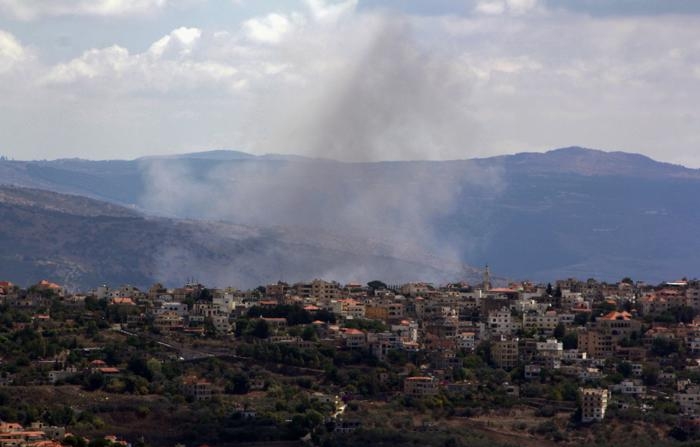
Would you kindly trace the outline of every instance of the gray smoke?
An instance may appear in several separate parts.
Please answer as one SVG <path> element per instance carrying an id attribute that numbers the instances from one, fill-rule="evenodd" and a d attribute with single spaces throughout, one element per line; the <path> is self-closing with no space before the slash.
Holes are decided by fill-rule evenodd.
<path id="1" fill-rule="evenodd" d="M 336 26 L 331 36 L 324 34 L 324 40 L 331 42 L 332 48 L 320 48 L 305 43 L 312 38 L 304 35 L 282 47 L 280 57 L 284 64 L 300 71 L 305 79 L 301 82 L 273 89 L 257 101 L 262 107 L 252 107 L 251 114 L 256 120 L 249 126 L 254 136 L 249 145 L 256 153 L 295 152 L 314 157 L 351 161 L 402 160 L 411 159 L 444 159 L 445 155 L 455 153 L 455 148 L 465 148 L 464 156 L 475 141 L 477 129 L 469 108 L 470 76 L 454 55 L 439 46 L 423 47 L 414 36 L 414 31 L 407 20 L 383 15 L 357 16 Z M 293 47 L 306 45 L 319 54 L 295 51 Z M 314 59 L 328 57 L 328 63 Z"/>
<path id="2" fill-rule="evenodd" d="M 392 258 L 403 259 L 405 272 L 393 272 L 394 277 L 385 280 L 436 280 L 434 269 L 428 275 L 425 264 L 450 266 L 451 279 L 457 279 L 463 251 L 476 247 L 485 235 L 465 234 L 457 241 L 443 238 L 439 224 L 468 208 L 477 215 L 476 202 L 470 202 L 470 189 L 498 191 L 502 186 L 500 171 L 484 172 L 473 164 L 462 162 L 436 164 L 431 162 L 367 163 L 387 159 L 439 159 L 461 147 L 464 159 L 475 144 L 477 130 L 469 105 L 470 79 L 447 49 L 423 46 L 408 21 L 381 15 L 355 15 L 329 29 L 302 30 L 272 55 L 297 74 L 292 80 L 265 91 L 254 90 L 245 128 L 251 150 L 257 153 L 296 153 L 312 158 L 305 160 L 256 160 L 221 164 L 209 170 L 199 170 L 190 163 L 176 160 L 150 161 L 144 166 L 148 181 L 143 206 L 164 214 L 234 222 L 259 227 L 275 227 L 284 234 L 339 249 L 337 258 L 295 272 L 306 277 L 285 277 L 290 281 L 323 277 L 328 279 L 364 281 L 375 278 L 380 269 L 376 264 L 348 263 L 343 252 L 372 247 L 373 253 L 390 263 Z M 220 271 L 220 283 L 238 275 Z"/>

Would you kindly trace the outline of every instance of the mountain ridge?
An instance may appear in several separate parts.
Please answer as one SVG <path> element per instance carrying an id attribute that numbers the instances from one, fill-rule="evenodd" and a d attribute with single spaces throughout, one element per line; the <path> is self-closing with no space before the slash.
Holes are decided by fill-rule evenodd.
<path id="1" fill-rule="evenodd" d="M 145 287 L 157 281 L 173 285 L 181 284 L 187 277 L 195 277 L 211 286 L 253 287 L 282 279 L 294 281 L 310 280 L 320 275 L 328 279 L 349 280 L 366 279 L 349 276 L 343 273 L 361 272 L 358 266 L 365 266 L 364 274 L 377 273 L 396 280 L 408 280 L 411 275 L 421 276 L 421 272 L 445 280 L 476 277 L 477 271 L 459 264 L 419 255 L 393 253 L 386 247 L 350 239 L 334 241 L 333 236 L 317 232 L 313 234 L 300 234 L 286 228 L 257 228 L 222 222 L 207 222 L 146 216 L 129 209 L 83 197 L 9 186 L 0 186 L 0 209 L 3 219 L 0 223 L 0 274 L 14 282 L 29 285 L 43 278 L 51 278 L 69 287 L 84 290 L 106 283 L 117 285 L 127 283 Z"/>
<path id="2" fill-rule="evenodd" d="M 628 275 L 653 281 L 682 276 L 694 276 L 693 266 L 700 265 L 700 244 L 694 236 L 700 231 L 700 209 L 696 193 L 700 188 L 700 170 L 659 162 L 642 155 L 571 147 L 552 151 L 453 161 L 412 161 L 349 163 L 320 160 L 237 159 L 224 161 L 196 158 L 125 161 L 0 162 L 0 182 L 95 198 L 155 216 L 202 221 L 217 221 L 254 228 L 280 228 L 290 244 L 297 238 L 312 244 L 315 234 L 329 233 L 323 242 L 337 248 L 337 240 L 353 240 L 356 247 L 380 247 L 402 258 L 419 259 L 421 254 L 434 253 L 433 258 L 468 265 L 488 265 L 506 277 L 549 281 L 565 275 L 617 279 Z"/>

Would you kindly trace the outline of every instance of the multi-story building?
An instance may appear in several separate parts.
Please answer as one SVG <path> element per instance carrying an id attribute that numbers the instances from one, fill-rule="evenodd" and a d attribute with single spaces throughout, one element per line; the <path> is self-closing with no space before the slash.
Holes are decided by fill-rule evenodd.
<path id="1" fill-rule="evenodd" d="M 674 399 L 678 404 L 683 415 L 690 416 L 700 415 L 700 386 L 685 386 L 685 392 L 681 393 L 677 393 L 674 395 Z"/>
<path id="2" fill-rule="evenodd" d="M 205 379 L 199 378 L 195 376 L 188 376 L 182 380 L 180 388 L 182 393 L 198 401 L 207 400 L 211 400 L 213 393 L 213 388 L 212 383 Z"/>
<path id="3" fill-rule="evenodd" d="M 581 414 L 582 422 L 602 421 L 604 419 L 609 399 L 609 391 L 605 389 L 589 388 L 580 388 L 581 406 Z"/>
<path id="4" fill-rule="evenodd" d="M 303 298 L 309 298 L 319 302 L 328 302 L 332 300 L 338 300 L 341 296 L 341 291 L 340 284 L 336 282 L 330 282 L 318 279 L 316 279 L 309 283 L 296 283 L 293 287 L 297 295 Z"/>
<path id="5" fill-rule="evenodd" d="M 515 323 L 509 308 L 504 307 L 496 311 L 488 312 L 487 326 L 490 333 L 494 335 L 497 334 L 511 335 L 518 327 Z"/>
<path id="6" fill-rule="evenodd" d="M 586 329 L 578 334 L 578 347 L 579 351 L 585 351 L 590 357 L 599 358 L 608 358 L 614 355 L 616 345 L 625 338 L 631 337 L 633 333 L 639 332 L 641 325 L 640 321 L 633 319 L 629 313 L 625 312 L 617 312 L 613 311 L 606 315 L 597 319 L 595 323 L 589 323 Z"/>
<path id="7" fill-rule="evenodd" d="M 342 331 L 341 336 L 344 341 L 346 347 L 352 349 L 356 349 L 365 348 L 367 345 L 367 335 L 363 331 L 356 329 L 349 328 Z"/>
<path id="8" fill-rule="evenodd" d="M 549 368 L 559 368 L 563 355 L 563 343 L 558 341 L 555 339 L 548 339 L 544 342 L 536 342 L 536 348 L 537 352 L 536 357 L 541 364 Z"/>
<path id="9" fill-rule="evenodd" d="M 537 312 L 528 312 L 523 315 L 523 320 L 522 325 L 524 330 L 539 331 L 550 333 L 554 331 L 554 330 L 560 322 L 560 318 L 554 310 L 541 313 Z"/>
<path id="10" fill-rule="evenodd" d="M 507 369 L 511 369 L 517 366 L 518 362 L 518 338 L 513 338 L 503 336 L 491 342 L 491 353 L 492 359 L 495 365 L 501 368 Z"/>
<path id="11" fill-rule="evenodd" d="M 422 376 L 418 377 L 409 377 L 404 380 L 404 394 L 411 396 L 417 397 L 432 396 L 438 394 L 438 381 L 433 377 Z"/>

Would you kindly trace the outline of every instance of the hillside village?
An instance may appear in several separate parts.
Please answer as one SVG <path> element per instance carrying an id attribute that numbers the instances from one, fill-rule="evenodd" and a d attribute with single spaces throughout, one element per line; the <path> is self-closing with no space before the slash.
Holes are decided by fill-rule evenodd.
<path id="1" fill-rule="evenodd" d="M 0 446 L 186 445 L 256 443 L 343 445 L 389 440 L 437 445 L 475 445 L 571 443 L 680 443 L 700 437 L 700 282 L 683 279 L 651 285 L 626 278 L 615 284 L 567 279 L 550 284 L 514 283 L 494 287 L 487 266 L 481 284 L 454 283 L 440 286 L 424 283 L 389 285 L 376 280 L 366 284 L 344 284 L 320 280 L 295 284 L 275 283 L 249 290 L 211 289 L 192 280 L 178 289 L 155 284 L 145 291 L 133 286 L 100 286 L 86 293 L 70 293 L 59 284 L 44 280 L 23 289 L 9 281 L 0 281 Z"/>

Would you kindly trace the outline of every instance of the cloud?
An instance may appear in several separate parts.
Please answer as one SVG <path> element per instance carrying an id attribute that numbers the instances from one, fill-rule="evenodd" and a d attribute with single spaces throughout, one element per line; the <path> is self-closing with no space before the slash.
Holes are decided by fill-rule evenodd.
<path id="1" fill-rule="evenodd" d="M 352 160 L 461 158 L 572 145 L 639 151 L 657 158 L 700 166 L 696 149 L 699 139 L 692 123 L 698 120 L 700 48 L 697 44 L 698 15 L 589 15 L 542 0 L 491 0 L 471 3 L 478 9 L 463 16 L 417 16 L 370 8 L 351 1 L 332 2 L 306 1 L 297 10 L 279 9 L 241 20 L 241 25 L 219 28 L 209 25 L 175 28 L 150 42 L 116 41 L 58 61 L 50 49 L 22 45 L 14 35 L 0 36 L 0 69 L 4 74 L 3 101 L 12 111 L 6 122 L 70 104 L 81 111 L 109 100 L 109 123 L 94 124 L 100 114 L 75 115 L 75 128 L 60 126 L 60 132 L 71 137 L 62 147 L 77 148 L 70 155 L 94 156 L 87 129 L 139 127 L 139 136 L 150 135 L 147 144 L 133 132 L 121 132 L 118 139 L 102 141 L 105 158 L 119 156 L 128 146 L 133 154 L 198 150 L 214 145 L 258 152 L 294 152 Z M 20 131 L 0 126 L 12 146 L 26 148 L 29 141 L 42 157 L 52 155 L 35 136 L 38 132 Z M 7 91 L 31 92 L 33 102 L 11 101 Z M 45 130 L 37 134 L 57 134 L 55 118 L 34 125 Z M 150 115 L 137 122 L 132 117 L 147 102 Z M 70 3 L 58 0 L 50 8 Z"/>
<path id="2" fill-rule="evenodd" d="M 180 56 L 187 56 L 191 54 L 195 46 L 200 39 L 202 34 L 201 30 L 197 28 L 180 27 L 152 44 L 149 49 L 149 53 L 159 58 L 168 56 L 168 53 Z"/>
<path id="3" fill-rule="evenodd" d="M 167 0 L 42 0 L 0 0 L 0 10 L 20 20 L 32 20 L 40 17 L 51 16 L 91 16 L 114 17 L 150 14 L 163 8 L 169 1 Z"/>
<path id="4" fill-rule="evenodd" d="M 348 0 L 335 3 L 329 3 L 322 0 L 305 0 L 305 3 L 309 9 L 313 18 L 318 22 L 334 23 L 344 16 L 354 13 L 358 3 L 358 0 Z"/>
<path id="5" fill-rule="evenodd" d="M 252 41 L 264 43 L 275 44 L 280 42 L 284 35 L 290 32 L 293 26 L 292 21 L 284 15 L 272 13 L 262 18 L 255 18 L 247 20 L 243 24 L 243 28 L 245 33 Z"/>
<path id="6" fill-rule="evenodd" d="M 133 93 L 148 91 L 163 92 L 204 87 L 239 88 L 244 80 L 238 78 L 238 69 L 223 62 L 197 58 L 195 53 L 202 35 L 201 29 L 182 27 L 157 40 L 143 53 L 132 54 L 125 48 L 116 45 L 105 48 L 88 50 L 79 57 L 51 68 L 46 75 L 41 78 L 41 84 L 47 86 L 78 86 L 80 92 L 86 86 L 96 90 L 107 89 L 112 92 Z"/>
<path id="7" fill-rule="evenodd" d="M 537 8 L 538 4 L 538 0 L 479 0 L 474 7 L 475 12 L 487 15 L 498 15 L 506 13 L 515 15 L 519 15 L 531 12 Z"/>
<path id="8" fill-rule="evenodd" d="M 6 31 L 0 30 L 0 74 L 7 73 L 15 68 L 31 59 L 33 56 L 31 52 L 23 46 L 16 38 L 16 37 Z"/>

